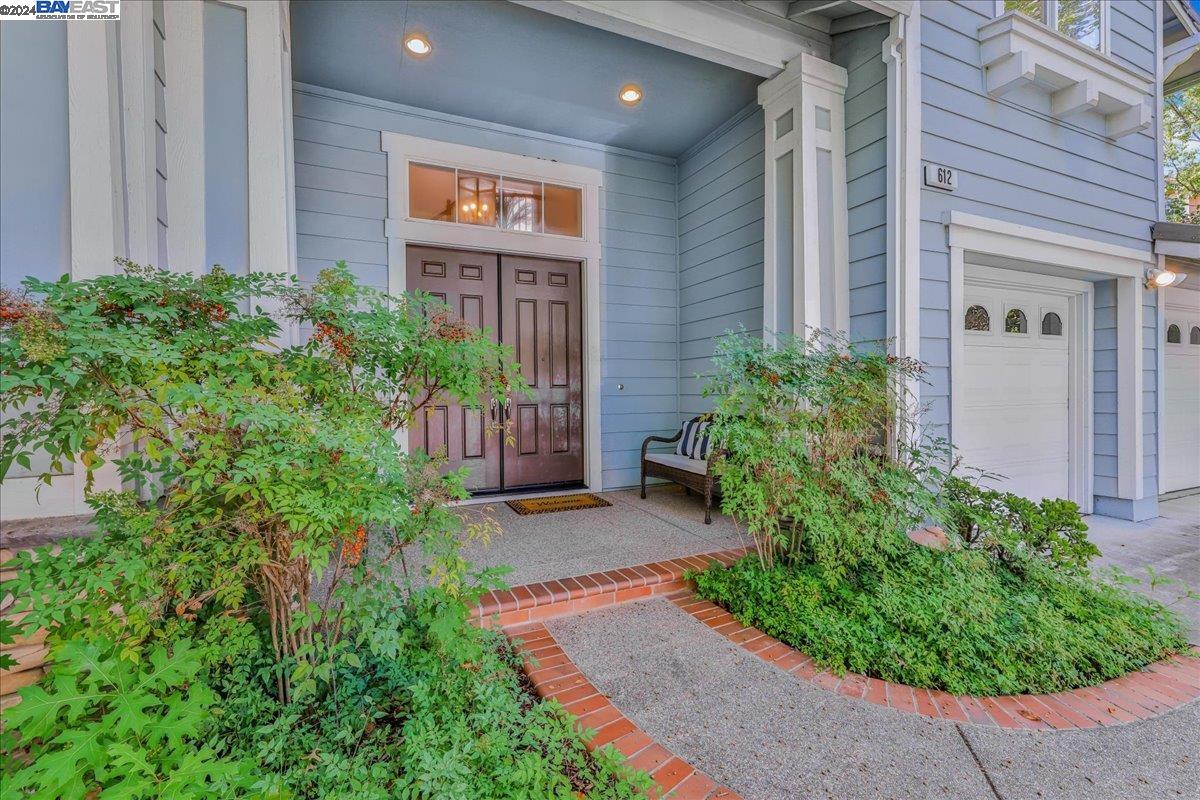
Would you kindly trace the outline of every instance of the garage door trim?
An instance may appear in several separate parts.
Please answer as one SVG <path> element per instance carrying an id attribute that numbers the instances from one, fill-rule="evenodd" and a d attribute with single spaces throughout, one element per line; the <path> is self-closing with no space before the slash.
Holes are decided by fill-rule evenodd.
<path id="1" fill-rule="evenodd" d="M 1093 500 L 1094 462 L 1092 429 L 1093 389 L 1092 355 L 1093 345 L 1093 286 L 1090 282 L 1012 269 L 1003 269 L 975 264 L 965 260 L 963 267 L 964 284 L 1022 291 L 1033 290 L 1066 300 L 1068 318 L 1064 323 L 1064 334 L 1069 332 L 1068 417 L 1069 422 L 1068 475 L 1069 498 L 1079 504 L 1085 513 L 1091 513 Z M 966 307 L 964 300 L 970 290 L 965 286 L 956 304 L 952 305 L 950 378 L 951 386 L 950 443 L 956 445 L 956 430 L 963 419 L 962 394 L 955 385 L 956 378 L 964 373 L 964 343 L 966 335 L 962 316 Z"/>

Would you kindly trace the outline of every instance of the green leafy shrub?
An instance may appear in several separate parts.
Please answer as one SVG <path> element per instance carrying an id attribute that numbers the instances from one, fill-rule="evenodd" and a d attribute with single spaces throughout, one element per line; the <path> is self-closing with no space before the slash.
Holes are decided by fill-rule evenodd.
<path id="1" fill-rule="evenodd" d="M 1063 570 L 1086 574 L 1090 561 L 1101 552 L 1086 536 L 1087 528 L 1077 503 L 1061 499 L 1044 499 L 1037 503 L 1014 494 L 988 489 L 957 476 L 951 476 L 944 482 L 942 497 L 947 527 L 969 546 L 984 549 L 1014 567 L 1029 557 L 1040 558 Z"/>
<path id="2" fill-rule="evenodd" d="M 729 568 L 715 566 L 694 576 L 699 594 L 729 610 L 745 624 L 751 624 L 810 655 L 818 664 L 835 672 L 852 671 L 904 684 L 981 695 L 1050 692 L 1090 685 L 1125 674 L 1187 647 L 1178 619 L 1159 603 L 1084 576 L 1067 575 L 1040 561 L 1032 561 L 1017 575 L 983 552 L 970 550 L 939 552 L 912 545 L 884 571 L 830 585 L 816 565 L 763 567 L 754 558 L 746 558 Z"/>
<path id="3" fill-rule="evenodd" d="M 920 446 L 913 442 L 894 452 L 885 443 L 904 421 L 901 410 L 907 401 L 905 386 L 920 374 L 919 364 L 878 352 L 855 348 L 839 337 L 819 332 L 807 339 L 781 336 L 774 345 L 743 333 L 726 335 L 718 343 L 714 360 L 715 373 L 704 394 L 714 399 L 712 434 L 718 450 L 713 469 L 721 480 L 722 509 L 745 527 L 753 538 L 762 565 L 803 561 L 817 564 L 833 582 L 867 569 L 881 569 L 889 555 L 906 546 L 904 531 L 921 520 L 931 496 L 925 482 L 935 472 L 930 455 L 936 445 Z"/>
<path id="4" fill-rule="evenodd" d="M 407 797 L 445 796 L 440 786 L 480 786 L 478 797 L 528 796 L 527 787 L 546 787 L 547 796 L 567 795 L 573 780 L 618 797 L 637 781 L 611 754 L 589 757 L 566 723 L 519 693 L 509 657 L 477 654 L 500 644 L 468 626 L 467 612 L 480 594 L 498 583 L 501 570 L 475 571 L 460 553 L 463 541 L 488 539 L 497 529 L 490 519 L 466 525 L 447 505 L 466 496 L 463 471 L 447 472 L 436 458 L 404 452 L 397 434 L 430 404 L 451 400 L 470 405 L 527 390 L 508 351 L 427 295 L 392 297 L 355 285 L 344 265 L 325 272 L 311 289 L 276 275 L 178 274 L 125 264 L 123 273 L 79 282 L 29 282 L 30 295 L 0 295 L 0 404 L 13 414 L 3 423 L 0 476 L 39 450 L 50 454 L 51 472 L 76 459 L 89 478 L 109 460 L 135 491 L 88 493 L 101 536 L 22 556 L 14 580 L 1 587 L 17 596 L 24 629 L 47 626 L 54 660 L 49 684 L 62 690 L 77 653 L 97 649 L 117 665 L 138 665 L 194 644 L 201 667 L 180 683 L 126 683 L 116 708 L 69 706 L 43 725 L 12 726 L 9 745 L 28 757 L 5 762 L 5 783 L 34 787 L 45 764 L 61 763 L 82 738 L 103 736 L 112 760 L 59 787 L 58 797 L 85 797 L 100 793 L 141 796 L 161 791 L 178 767 L 176 743 L 203 754 L 208 776 L 197 770 L 196 784 L 213 796 L 242 794 L 241 764 L 255 765 L 255 791 L 302 797 L 375 797 L 384 785 Z M 184 704 L 196 719 L 165 747 L 130 728 L 133 710 Z M 416 754 L 407 743 L 436 718 L 477 721 Z M 284 347 L 280 322 L 312 331 L 304 344 Z M 505 738 L 488 748 L 481 715 Z M 407 565 L 419 549 L 424 572 L 411 581 Z"/>
<path id="5" fill-rule="evenodd" d="M 808 339 L 781 337 L 775 346 L 741 335 L 727 335 L 717 346 L 716 373 L 705 393 L 715 398 L 713 437 L 719 451 L 713 469 L 722 478 L 723 509 L 752 533 L 758 553 L 728 568 L 717 565 L 692 576 L 700 595 L 723 606 L 740 619 L 808 653 L 822 666 L 838 672 L 849 670 L 911 685 L 980 694 L 1054 691 L 1088 685 L 1126 673 L 1186 647 L 1180 620 L 1162 605 L 1090 577 L 1087 563 L 1099 552 L 1089 540 L 1077 505 L 1065 500 L 1032 501 L 984 488 L 942 472 L 951 455 L 945 443 L 920 436 L 909 388 L 921 375 L 920 365 L 849 345 L 841 338 L 818 332 Z M 914 545 L 907 531 L 930 522 L 943 524 L 951 546 L 945 553 Z"/>
<path id="6" fill-rule="evenodd" d="M 198 676 L 203 666 L 196 648 L 186 639 L 177 640 L 169 650 L 161 644 L 150 649 L 142 661 L 121 658 L 116 646 L 101 638 L 93 642 L 70 641 L 56 651 L 56 663 L 48 681 L 22 690 L 22 702 L 5 713 L 5 726 L 18 729 L 23 740 L 34 743 L 27 755 L 29 766 L 10 777 L 4 795 L 55 798 L 84 796 L 93 785 L 106 785 L 106 794 L 115 797 L 205 798 L 218 796 L 235 787 L 249 787 L 252 763 L 219 758 L 211 746 L 200 742 L 217 701 L 212 691 Z"/>

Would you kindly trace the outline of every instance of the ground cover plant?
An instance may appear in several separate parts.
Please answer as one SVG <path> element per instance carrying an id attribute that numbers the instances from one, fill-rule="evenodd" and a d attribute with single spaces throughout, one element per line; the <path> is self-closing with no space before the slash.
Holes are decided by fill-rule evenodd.
<path id="1" fill-rule="evenodd" d="M 740 619 L 808 653 L 821 665 L 837 672 L 852 671 L 910 685 L 983 695 L 1054 691 L 1088 685 L 1116 677 L 1186 648 L 1181 621 L 1163 605 L 1091 576 L 1088 564 L 1097 553 L 1075 504 L 1064 500 L 1032 501 L 982 487 L 988 476 L 965 477 L 961 465 L 947 471 L 949 447 L 917 430 L 911 388 L 921 377 L 921 365 L 874 350 L 855 348 L 839 337 L 819 332 L 806 339 L 783 337 L 773 346 L 743 334 L 729 334 L 718 343 L 714 375 L 706 391 L 714 401 L 712 437 L 718 446 L 713 468 L 721 480 L 724 510 L 753 538 L 755 553 L 728 567 L 717 565 L 693 575 L 699 594 L 729 610 Z M 946 532 L 945 548 L 916 546 L 906 533 L 932 521 Z"/>
<path id="2" fill-rule="evenodd" d="M 27 293 L 5 292 L 0 300 L 0 397 L 6 417 L 0 449 L 0 477 L 43 450 L 56 473 L 68 459 L 89 475 L 112 463 L 131 490 L 89 493 L 100 535 L 21 557 L 15 579 L 0 588 L 15 595 L 23 618 L 0 638 L 47 627 L 52 659 L 50 673 L 3 716 L 3 797 L 551 798 L 633 796 L 649 779 L 626 768 L 612 749 L 590 755 L 561 707 L 539 701 L 522 686 L 513 650 L 502 635 L 468 625 L 468 608 L 501 578 L 498 570 L 477 571 L 460 555 L 463 541 L 486 539 L 497 531 L 487 519 L 465 526 L 446 504 L 465 495 L 462 472 L 445 473 L 437 459 L 404 452 L 396 433 L 439 397 L 475 405 L 525 389 L 509 353 L 428 296 L 389 297 L 356 285 L 343 264 L 324 273 L 311 289 L 274 275 L 176 274 L 125 264 L 120 274 L 79 282 L 29 283 Z M 300 346 L 283 345 L 281 322 L 311 333 Z"/>

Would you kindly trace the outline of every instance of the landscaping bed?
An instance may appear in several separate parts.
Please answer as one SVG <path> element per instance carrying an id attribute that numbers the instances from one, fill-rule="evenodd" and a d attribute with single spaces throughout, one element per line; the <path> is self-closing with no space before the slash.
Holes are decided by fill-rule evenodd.
<path id="1" fill-rule="evenodd" d="M 749 624 L 808 654 L 821 666 L 838 673 L 849 671 L 913 686 L 979 695 L 1051 692 L 1093 685 L 1188 649 L 1182 622 L 1168 607 L 1124 588 L 1125 576 L 1097 580 L 1089 566 L 1099 552 L 1089 540 L 1078 506 L 1064 499 L 1030 500 L 990 488 L 999 477 L 970 471 L 947 444 L 920 427 L 921 410 L 911 390 L 922 378 L 922 365 L 869 349 L 859 349 L 833 335 L 818 333 L 807 339 L 781 337 L 773 346 L 746 335 L 730 335 L 718 342 L 715 375 L 706 392 L 715 401 L 710 436 L 717 445 L 713 467 L 723 486 L 722 506 L 754 539 L 755 552 L 736 563 L 690 574 L 699 594 Z M 933 523 L 943 530 L 920 546 L 907 533 Z"/>
<path id="2" fill-rule="evenodd" d="M 911 546 L 911 553 L 891 564 L 885 573 L 860 580 L 827 584 L 813 565 L 776 565 L 765 569 L 753 555 L 730 567 L 716 565 L 692 576 L 700 596 L 729 610 L 742 623 L 756 627 L 811 656 L 817 664 L 836 673 L 854 672 L 916 687 L 943 689 L 955 694 L 998 695 L 1051 692 L 1087 686 L 1124 675 L 1187 648 L 1179 623 L 1164 606 L 1114 586 L 1084 577 L 1064 577 L 1045 567 L 1019 576 L 989 562 L 988 556 L 969 551 L 941 553 Z"/>
<path id="3" fill-rule="evenodd" d="M 48 674 L 3 715 L 0 762 L 5 797 L 22 798 L 521 798 L 633 798 L 650 784 L 611 747 L 589 752 L 570 715 L 528 692 L 519 659 L 504 635 L 472 624 L 471 611 L 499 583 L 503 570 L 476 570 L 463 556 L 463 546 L 499 533 L 491 518 L 462 519 L 449 506 L 466 497 L 463 471 L 448 471 L 436 456 L 405 452 L 398 435 L 433 401 L 486 406 L 489 399 L 527 391 L 510 354 L 429 296 L 390 297 L 356 285 L 344 265 L 325 272 L 311 289 L 279 275 L 179 274 L 126 264 L 121 274 L 84 281 L 29 282 L 29 293 L 0 291 L 0 411 L 0 477 L 40 453 L 59 474 L 68 461 L 89 478 L 111 459 L 129 490 L 87 492 L 98 535 L 20 553 L 7 569 L 0 593 L 15 598 L 0 625 L 0 646 L 43 629 L 50 649 Z M 281 345 L 283 322 L 313 331 L 302 345 Z M 405 559 L 420 550 L 420 571 Z M 0 669 L 13 660 L 0 650 Z"/>

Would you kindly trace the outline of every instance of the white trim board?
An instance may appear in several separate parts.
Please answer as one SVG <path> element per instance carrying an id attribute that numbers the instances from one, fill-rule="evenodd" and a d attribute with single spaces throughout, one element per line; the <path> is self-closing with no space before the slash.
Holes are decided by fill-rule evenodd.
<path id="1" fill-rule="evenodd" d="M 954 435 L 954 419 L 961 419 L 958 395 L 953 386 L 955 375 L 961 373 L 963 335 L 959 318 L 963 300 L 964 264 L 969 261 L 1005 266 L 1031 285 L 1045 285 L 1046 280 L 1115 278 L 1117 283 L 1118 436 L 1118 496 L 1123 499 L 1141 499 L 1144 493 L 1143 438 L 1143 399 L 1142 284 L 1145 269 L 1153 262 L 1149 252 L 970 214 L 953 211 L 942 216 L 947 233 L 950 256 L 951 441 Z M 1090 323 L 1092 308 L 1085 309 Z M 1092 500 L 1089 496 L 1085 508 L 1090 508 Z M 1085 400 L 1091 404 L 1090 390 Z"/>
<path id="2" fill-rule="evenodd" d="M 521 5 L 766 78 L 777 74 L 790 62 L 804 53 L 829 58 L 829 35 L 804 25 L 805 34 L 797 31 L 802 27 L 783 18 L 767 19 L 738 3 L 679 2 L 672 0 L 512 0 Z"/>
<path id="3" fill-rule="evenodd" d="M 604 174 L 598 169 L 471 146 L 448 143 L 383 130 L 380 146 L 387 156 L 388 216 L 384 223 L 388 246 L 388 293 L 398 294 L 406 290 L 406 247 L 413 244 L 565 259 L 580 261 L 583 273 L 585 406 L 584 410 L 585 484 L 592 492 L 603 490 L 600 399 L 601 354 L 600 295 L 601 279 L 600 202 Z M 583 237 L 528 233 L 411 218 L 408 213 L 408 162 L 412 160 L 575 186 L 583 190 Z"/>
<path id="4" fill-rule="evenodd" d="M 899 357 L 920 359 L 920 293 L 921 253 L 920 249 L 921 158 L 922 91 L 921 86 L 921 15 L 912 16 L 898 16 L 890 22 L 890 34 L 883 44 L 883 57 L 887 67 L 887 140 L 888 144 L 887 173 L 887 227 L 886 240 L 887 276 L 886 329 L 892 353 Z M 911 396 L 916 398 L 918 387 L 914 380 L 908 387 Z"/>

